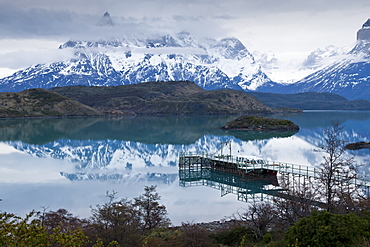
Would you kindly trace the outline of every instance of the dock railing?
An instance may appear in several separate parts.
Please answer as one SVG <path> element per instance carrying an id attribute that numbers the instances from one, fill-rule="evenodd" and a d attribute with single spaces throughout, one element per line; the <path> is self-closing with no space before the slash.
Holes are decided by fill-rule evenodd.
<path id="1" fill-rule="evenodd" d="M 226 163 L 237 165 L 239 169 L 244 170 L 246 173 L 253 170 L 264 169 L 274 171 L 281 174 L 288 174 L 309 177 L 309 178 L 320 179 L 320 168 L 312 166 L 295 164 L 288 163 L 275 161 L 266 160 L 258 158 L 243 157 L 243 156 L 211 154 L 204 152 L 199 153 L 193 152 L 186 152 L 180 153 L 180 158 L 191 157 L 196 158 L 209 159 Z M 365 174 L 361 174 L 357 173 L 351 180 L 351 184 L 363 186 L 369 189 L 370 187 L 370 177 Z M 338 179 L 346 179 L 345 177 Z"/>

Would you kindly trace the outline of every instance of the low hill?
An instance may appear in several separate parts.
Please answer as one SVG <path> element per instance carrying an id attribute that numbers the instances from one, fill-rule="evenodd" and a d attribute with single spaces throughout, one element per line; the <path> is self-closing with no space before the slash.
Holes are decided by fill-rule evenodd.
<path id="1" fill-rule="evenodd" d="M 288 94 L 262 93 L 252 92 L 248 92 L 248 94 L 253 96 L 266 105 L 270 107 L 285 107 L 298 109 L 305 110 L 370 110 L 370 102 L 366 100 L 348 100 L 340 95 L 329 93 L 305 92 L 306 93 Z"/>
<path id="2" fill-rule="evenodd" d="M 78 101 L 102 112 L 108 115 L 114 115 L 123 112 L 129 112 L 137 114 L 150 115 L 154 115 L 201 114 L 232 114 L 273 112 L 271 108 L 266 106 L 252 96 L 236 90 L 225 90 L 207 91 L 201 88 L 194 83 L 189 81 L 173 81 L 171 82 L 149 82 L 131 85 L 104 87 L 75 86 L 52 88 L 51 90 L 67 97 Z"/>
<path id="3" fill-rule="evenodd" d="M 17 93 L 0 93 L 0 118 L 25 117 L 44 117 L 67 116 L 102 116 L 101 112 L 83 104 L 54 92 L 44 89 L 30 89 Z"/>

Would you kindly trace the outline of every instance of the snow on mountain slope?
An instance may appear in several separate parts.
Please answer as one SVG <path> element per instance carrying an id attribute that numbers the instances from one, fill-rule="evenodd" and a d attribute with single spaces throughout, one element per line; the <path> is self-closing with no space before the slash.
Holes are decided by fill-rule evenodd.
<path id="1" fill-rule="evenodd" d="M 332 45 L 329 45 L 322 49 L 319 48 L 309 54 L 308 56 L 303 62 L 300 68 L 298 69 L 303 70 L 315 70 L 320 69 L 329 65 L 336 61 L 337 61 L 342 57 L 348 52 L 345 48 L 341 47 L 336 47 Z"/>
<path id="2" fill-rule="evenodd" d="M 274 83 L 263 72 L 245 46 L 237 38 L 227 38 L 219 40 L 209 39 L 197 40 L 187 32 L 182 32 L 175 35 L 160 35 L 143 38 L 133 37 L 121 37 L 104 40 L 92 41 L 71 40 L 61 45 L 59 49 L 68 51 L 73 50 L 75 57 L 66 61 L 58 61 L 54 63 L 36 65 L 17 72 L 10 76 L 0 80 L 0 91 L 21 91 L 25 89 L 38 87 L 47 88 L 75 85 L 106 86 L 132 84 L 150 81 L 180 81 L 189 80 L 208 90 L 227 88 L 249 90 L 253 90 Z M 99 25 L 107 25 L 114 30 L 114 25 L 107 12 Z"/>
<path id="3" fill-rule="evenodd" d="M 331 45 L 324 48 L 319 48 L 312 52 L 307 57 L 307 54 L 292 54 L 283 56 L 282 54 L 278 55 L 274 54 L 272 51 L 264 52 L 254 51 L 253 54 L 256 62 L 261 65 L 262 71 L 267 74 L 270 79 L 278 83 L 285 84 L 292 84 L 313 73 L 329 65 L 334 62 L 342 59 L 347 52 L 346 48 L 340 47 L 336 47 Z"/>
<path id="4" fill-rule="evenodd" d="M 313 91 L 318 92 L 329 92 L 338 94 L 351 100 L 356 99 L 365 99 L 370 100 L 370 42 L 364 41 L 360 41 L 353 50 L 348 53 L 343 59 L 332 64 L 306 77 L 295 84 L 290 86 L 287 91 L 292 93 Z"/>
<path id="5" fill-rule="evenodd" d="M 338 57 L 342 58 L 325 67 L 307 76 L 296 83 L 281 88 L 276 92 L 289 93 L 294 93 L 314 91 L 315 92 L 328 92 L 338 94 L 350 100 L 357 99 L 365 99 L 370 100 L 370 21 L 368 20 L 358 32 L 358 38 L 356 46 L 349 53 Z M 307 64 L 315 66 L 320 59 L 320 52 L 316 52 L 319 56 L 312 55 L 311 59 L 307 60 Z M 330 52 L 329 48 L 329 53 L 335 54 L 335 52 Z M 324 55 L 327 52 L 323 52 Z"/>

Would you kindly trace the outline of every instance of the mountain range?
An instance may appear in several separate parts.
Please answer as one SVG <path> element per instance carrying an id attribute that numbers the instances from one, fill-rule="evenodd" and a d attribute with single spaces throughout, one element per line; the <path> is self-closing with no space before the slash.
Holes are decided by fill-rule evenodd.
<path id="1" fill-rule="evenodd" d="M 147 37 L 119 37 L 96 40 L 70 40 L 59 46 L 60 50 L 72 51 L 74 57 L 64 61 L 57 61 L 53 63 L 35 65 L 17 72 L 10 76 L 0 79 L 0 92 L 17 92 L 31 88 L 48 88 L 79 85 L 92 86 L 112 86 L 134 84 L 152 81 L 192 81 L 204 89 L 208 90 L 225 89 L 232 89 L 247 91 L 279 93 L 326 92 L 338 94 L 348 99 L 365 99 L 370 100 L 370 34 L 370 19 L 358 31 L 356 46 L 349 52 L 343 55 L 344 51 L 328 47 L 324 50 L 315 50 L 301 65 L 306 69 L 316 70 L 324 65 L 322 57 L 336 57 L 340 59 L 325 67 L 292 84 L 284 84 L 273 82 L 264 71 L 275 67 L 276 59 L 270 54 L 256 54 L 256 59 L 237 38 L 211 39 L 197 39 L 188 32 L 163 35 L 151 35 Z M 115 26 L 109 14 L 105 13 L 103 19 L 97 24 L 103 28 L 109 26 L 113 31 Z"/>
<path id="2" fill-rule="evenodd" d="M 107 38 L 106 40 L 71 40 L 61 45 L 58 49 L 65 50 L 72 50 L 75 56 L 68 60 L 45 64 L 38 64 L 17 72 L 10 76 L 0 80 L 0 92 L 16 92 L 31 88 L 48 88 L 76 85 L 99 86 L 111 86 L 133 84 L 151 81 L 192 81 L 206 90 L 210 90 L 226 88 L 241 90 L 255 90 L 261 87 L 275 85 L 266 75 L 255 61 L 252 55 L 242 43 L 237 38 L 225 38 L 220 40 L 210 39 L 204 39 L 198 40 L 189 33 L 181 32 L 173 35 L 152 35 L 146 38 L 130 37 Z M 103 20 L 98 24 L 103 27 L 108 26 L 115 28 L 108 13 L 105 13 Z"/>

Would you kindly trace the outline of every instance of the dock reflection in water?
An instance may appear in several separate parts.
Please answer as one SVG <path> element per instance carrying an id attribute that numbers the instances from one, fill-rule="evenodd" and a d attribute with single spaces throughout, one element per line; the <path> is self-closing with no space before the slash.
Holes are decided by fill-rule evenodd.
<path id="1" fill-rule="evenodd" d="M 282 190 L 278 186 L 278 182 L 276 174 L 266 174 L 268 173 L 260 174 L 246 174 L 242 175 L 228 171 L 222 171 L 198 164 L 193 163 L 191 164 L 179 164 L 179 182 L 181 187 L 200 186 L 207 186 L 221 191 L 221 197 L 222 197 L 228 194 L 236 194 L 238 200 L 246 202 L 259 200 L 262 201 L 270 199 L 274 196 L 278 196 L 278 192 Z"/>

